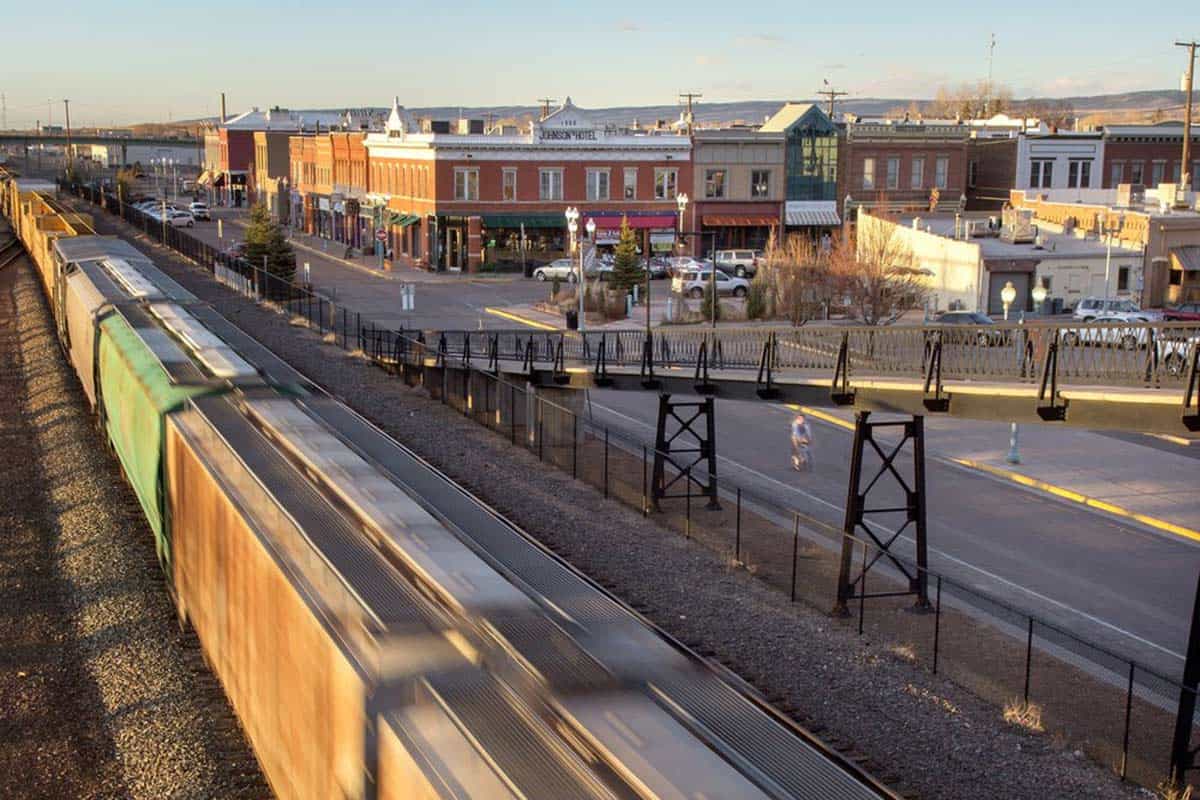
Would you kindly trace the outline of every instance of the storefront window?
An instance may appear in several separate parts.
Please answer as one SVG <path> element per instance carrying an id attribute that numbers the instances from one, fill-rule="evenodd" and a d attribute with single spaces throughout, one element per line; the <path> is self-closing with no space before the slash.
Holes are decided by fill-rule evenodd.
<path id="1" fill-rule="evenodd" d="M 661 200 L 673 200 L 677 194 L 677 179 L 678 171 L 675 169 L 660 169 L 655 169 L 655 198 Z"/>

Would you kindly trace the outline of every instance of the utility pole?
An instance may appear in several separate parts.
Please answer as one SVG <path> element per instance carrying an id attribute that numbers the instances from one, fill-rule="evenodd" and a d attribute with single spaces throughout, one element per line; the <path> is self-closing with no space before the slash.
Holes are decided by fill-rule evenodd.
<path id="1" fill-rule="evenodd" d="M 553 98 L 539 98 L 538 101 L 542 107 L 541 119 L 545 119 L 549 115 L 551 105 L 557 101 Z"/>
<path id="2" fill-rule="evenodd" d="M 1192 120 L 1194 73 L 1196 50 L 1200 43 L 1193 40 L 1188 42 L 1175 42 L 1176 46 L 1187 48 L 1189 52 L 1188 65 L 1185 82 L 1185 113 L 1181 173 L 1181 191 L 1177 191 L 1177 197 L 1186 196 L 1186 191 L 1191 187 L 1190 160 L 1191 126 Z"/>
<path id="3" fill-rule="evenodd" d="M 71 172 L 73 165 L 73 154 L 71 138 L 71 126 L 69 112 L 69 99 L 64 99 L 65 119 L 65 125 L 67 141 L 67 161 L 68 173 Z"/>
<path id="4" fill-rule="evenodd" d="M 985 119 L 990 112 L 993 76 L 993 70 L 994 50 L 996 43 L 996 38 L 994 32 L 990 36 L 988 63 L 988 73 L 984 111 Z"/>
<path id="5" fill-rule="evenodd" d="M 686 101 L 687 107 L 686 117 L 689 136 L 692 132 L 693 124 L 693 101 L 702 97 L 702 94 L 698 92 L 679 92 L 679 100 Z"/>
<path id="6" fill-rule="evenodd" d="M 828 114 L 831 120 L 834 114 L 834 106 L 835 102 L 838 97 L 847 96 L 848 92 L 836 90 L 827 79 L 822 82 L 826 88 L 817 92 L 817 94 L 825 96 L 828 101 Z"/>

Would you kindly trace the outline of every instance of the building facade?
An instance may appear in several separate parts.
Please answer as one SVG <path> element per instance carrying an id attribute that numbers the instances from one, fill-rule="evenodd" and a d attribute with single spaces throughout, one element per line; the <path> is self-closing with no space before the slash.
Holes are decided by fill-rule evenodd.
<path id="1" fill-rule="evenodd" d="M 596 223 L 595 243 L 602 248 L 614 244 L 623 218 L 641 234 L 643 245 L 660 252 L 671 252 L 677 239 L 677 196 L 693 183 L 691 144 L 687 136 L 670 133 L 632 131 L 596 124 L 568 99 L 562 107 L 520 132 L 504 130 L 485 132 L 481 123 L 420 125 L 395 104 L 384 131 L 366 136 L 368 167 L 368 205 L 377 209 L 377 229 L 384 229 L 388 249 L 396 259 L 437 269 L 473 270 L 485 263 L 547 261 L 570 251 L 564 212 L 570 206 L 579 208 L 581 229 L 590 219 Z M 695 231 L 693 216 L 683 222 L 685 231 Z"/>
<path id="2" fill-rule="evenodd" d="M 826 237 L 842 223 L 838 211 L 839 177 L 842 173 L 842 132 L 817 105 L 788 102 L 758 130 L 763 134 L 782 134 L 784 138 L 784 229 L 786 233 L 801 235 L 814 239 Z"/>
<path id="3" fill-rule="evenodd" d="M 1182 156 L 1183 124 L 1176 122 L 1151 125 L 1122 125 L 1106 126 L 1103 132 L 1105 143 L 1103 181 L 1103 188 L 1115 188 L 1121 184 L 1140 184 L 1155 188 L 1163 183 L 1180 183 L 1183 171 Z M 1200 126 L 1193 126 L 1191 146 L 1190 190 L 1200 190 Z"/>
<path id="4" fill-rule="evenodd" d="M 761 132 L 748 128 L 697 130 L 693 135 L 693 181 L 689 191 L 702 237 L 704 253 L 715 243 L 716 249 L 750 248 L 762 250 L 781 227 L 785 180 L 784 135 L 780 132 Z"/>
<path id="5" fill-rule="evenodd" d="M 253 131 L 254 153 L 252 162 L 251 201 L 257 203 L 261 202 L 267 206 L 273 217 L 285 223 L 289 221 L 290 206 L 289 133 L 282 131 Z"/>
<path id="6" fill-rule="evenodd" d="M 1013 188 L 1068 190 L 1086 190 L 1101 187 L 1103 177 L 1105 142 L 1100 132 L 1060 132 L 1047 134 L 1017 135 L 1017 156 L 1013 184 Z"/>
<path id="7" fill-rule="evenodd" d="M 905 119 L 858 119 L 847 122 L 845 138 L 844 200 L 850 205 L 872 208 L 883 204 L 893 207 L 900 205 L 914 208 L 953 207 L 965 201 L 967 188 L 968 154 L 971 126 L 955 120 L 913 120 Z"/>

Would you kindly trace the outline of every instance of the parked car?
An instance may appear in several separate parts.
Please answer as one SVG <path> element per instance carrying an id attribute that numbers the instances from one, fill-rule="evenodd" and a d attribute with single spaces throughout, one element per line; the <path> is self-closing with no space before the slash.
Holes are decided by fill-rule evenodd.
<path id="1" fill-rule="evenodd" d="M 703 297 L 708 285 L 713 278 L 711 268 L 702 270 L 687 270 L 677 273 L 672 280 L 672 291 L 676 292 L 695 298 Z M 731 295 L 737 297 L 744 297 L 749 291 L 749 282 L 743 278 L 732 277 L 717 269 L 714 277 L 718 295 Z"/>
<path id="2" fill-rule="evenodd" d="M 169 209 L 167 213 L 167 221 L 173 227 L 185 227 L 190 228 L 194 226 L 195 219 L 190 212 L 173 209 Z"/>
<path id="3" fill-rule="evenodd" d="M 667 258 L 661 257 L 653 257 L 648 260 L 651 279 L 664 279 L 670 277 L 670 264 Z M 643 268 L 645 268 L 647 262 L 643 261 Z"/>
<path id="4" fill-rule="evenodd" d="M 711 265 L 710 263 L 693 258 L 689 256 L 664 257 L 663 259 L 666 263 L 668 274 L 673 278 L 685 271 L 690 270 L 702 270 Z"/>
<path id="5" fill-rule="evenodd" d="M 206 203 L 202 202 L 193 202 L 188 206 L 191 213 L 196 220 L 211 220 L 210 210 Z"/>
<path id="6" fill-rule="evenodd" d="M 1164 308 L 1163 313 L 1164 320 L 1169 321 L 1200 321 L 1200 303 L 1191 302 Z"/>
<path id="7" fill-rule="evenodd" d="M 1089 322 L 1104 314 L 1129 314 L 1136 318 L 1130 321 L 1148 322 L 1161 320 L 1163 316 L 1161 312 L 1139 309 L 1137 305 L 1129 300 L 1108 299 L 1089 297 L 1079 301 L 1073 312 L 1073 318 L 1080 321 Z"/>
<path id="8" fill-rule="evenodd" d="M 980 312 L 962 311 L 947 311 L 935 317 L 930 324 L 936 326 L 994 326 L 995 322 L 991 317 Z M 1006 340 L 1006 332 L 1001 329 L 985 329 L 974 332 L 974 341 L 979 344 L 987 346 L 1001 344 Z M 959 343 L 963 343 L 960 338 Z"/>
<path id="9" fill-rule="evenodd" d="M 553 280 L 555 278 L 573 283 L 577 281 L 578 275 L 578 262 L 571 258 L 560 258 L 535 269 L 532 276 L 539 281 Z M 588 270 L 588 274 L 595 274 L 596 269 Z"/>
<path id="10" fill-rule="evenodd" d="M 1090 325 L 1074 328 L 1064 328 L 1059 335 L 1065 345 L 1105 345 L 1116 346 L 1126 350 L 1145 348 L 1150 337 L 1150 329 L 1140 325 L 1147 321 L 1138 312 L 1105 312 L 1087 321 Z"/>
<path id="11" fill-rule="evenodd" d="M 753 277 L 757 270 L 763 254 L 759 251 L 746 249 L 736 250 L 717 250 L 714 255 L 717 268 L 736 277 Z"/>

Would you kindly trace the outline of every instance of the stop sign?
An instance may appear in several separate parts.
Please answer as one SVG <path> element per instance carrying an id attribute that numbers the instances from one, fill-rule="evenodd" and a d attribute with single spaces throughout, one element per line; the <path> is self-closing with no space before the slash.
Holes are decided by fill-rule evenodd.
<path id="1" fill-rule="evenodd" d="M 387 241 L 387 232 L 383 229 L 379 229 L 376 234 L 376 239 L 381 242 Z"/>

